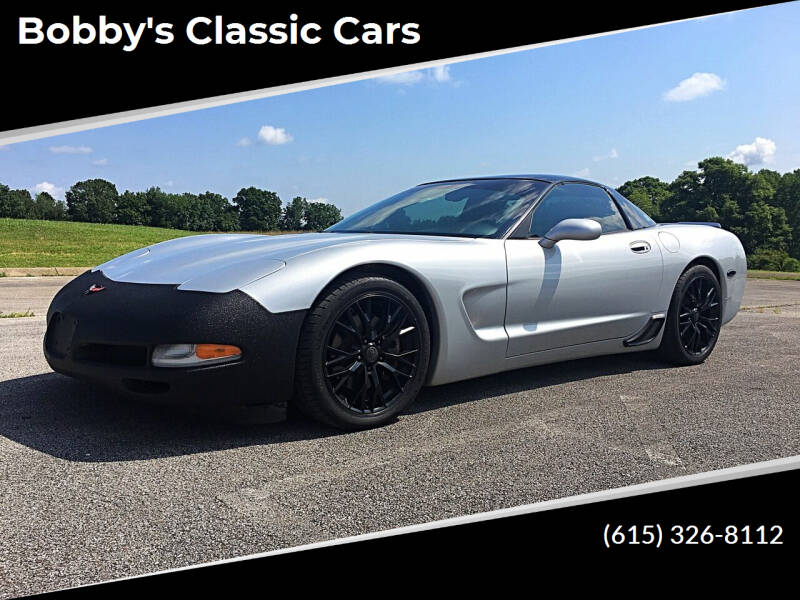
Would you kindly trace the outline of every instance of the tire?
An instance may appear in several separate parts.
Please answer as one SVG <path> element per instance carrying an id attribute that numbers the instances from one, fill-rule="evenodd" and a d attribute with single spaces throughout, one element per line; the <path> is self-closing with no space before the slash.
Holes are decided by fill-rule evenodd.
<path id="1" fill-rule="evenodd" d="M 392 420 L 415 400 L 425 381 L 430 357 L 430 329 L 423 309 L 413 294 L 398 282 L 382 276 L 356 275 L 334 282 L 309 311 L 301 331 L 296 366 L 294 404 L 299 411 L 311 418 L 341 429 L 358 430 L 384 425 Z"/>
<path id="2" fill-rule="evenodd" d="M 703 363 L 712 352 L 717 342 L 721 325 L 722 311 L 722 296 L 719 281 L 711 269 L 703 265 L 696 265 L 686 270 L 678 280 L 673 292 L 665 325 L 665 330 L 659 349 L 660 355 L 666 360 L 677 365 L 693 365 Z"/>

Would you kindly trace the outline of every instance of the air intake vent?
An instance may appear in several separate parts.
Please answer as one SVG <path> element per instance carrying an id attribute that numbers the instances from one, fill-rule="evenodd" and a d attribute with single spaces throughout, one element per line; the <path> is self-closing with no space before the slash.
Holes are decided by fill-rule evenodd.
<path id="1" fill-rule="evenodd" d="M 653 315 L 646 325 L 638 332 L 634 336 L 623 342 L 624 346 L 629 347 L 644 345 L 654 340 L 659 333 L 665 321 L 665 314 L 659 314 L 657 315 Z"/>
<path id="2" fill-rule="evenodd" d="M 77 347 L 73 353 L 74 360 L 84 362 L 89 362 L 120 366 L 147 366 L 147 346 L 102 344 L 98 343 L 86 343 Z"/>

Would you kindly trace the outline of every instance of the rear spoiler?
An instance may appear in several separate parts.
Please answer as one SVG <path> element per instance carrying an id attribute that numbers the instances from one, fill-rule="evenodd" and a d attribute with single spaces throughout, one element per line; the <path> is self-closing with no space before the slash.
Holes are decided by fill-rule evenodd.
<path id="1" fill-rule="evenodd" d="M 689 225 L 702 225 L 709 226 L 717 228 L 722 228 L 721 224 L 717 222 L 679 222 L 676 224 Z"/>

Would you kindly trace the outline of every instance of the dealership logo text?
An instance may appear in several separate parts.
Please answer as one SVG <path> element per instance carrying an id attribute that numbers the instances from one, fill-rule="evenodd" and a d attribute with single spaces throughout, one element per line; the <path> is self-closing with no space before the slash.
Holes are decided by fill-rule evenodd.
<path id="1" fill-rule="evenodd" d="M 83 21 L 76 15 L 69 24 L 58 22 L 48 24 L 36 17 L 19 17 L 19 45 L 36 45 L 45 42 L 57 45 L 69 43 L 76 45 L 122 45 L 124 51 L 130 52 L 136 49 L 142 40 L 149 39 L 159 45 L 168 45 L 175 41 L 174 23 L 157 22 L 151 17 L 137 23 L 125 22 L 121 23 L 109 22 L 105 15 L 100 15 L 96 22 Z M 250 44 L 255 45 L 267 44 L 314 45 L 323 40 L 325 33 L 322 25 L 312 22 L 301 23 L 297 14 L 291 14 L 288 21 L 270 23 L 258 22 L 247 24 L 228 22 L 221 16 L 210 17 L 198 16 L 188 21 L 184 30 L 186 40 L 195 45 L 217 44 L 238 45 Z M 352 45 L 361 43 L 366 45 L 403 44 L 412 45 L 420 42 L 419 23 L 363 23 L 353 16 L 346 16 L 337 20 L 332 28 L 332 36 L 339 44 Z"/>

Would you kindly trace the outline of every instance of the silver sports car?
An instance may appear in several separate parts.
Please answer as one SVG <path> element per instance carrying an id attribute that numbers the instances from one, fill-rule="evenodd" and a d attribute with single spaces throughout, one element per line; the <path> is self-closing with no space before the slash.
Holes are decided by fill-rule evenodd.
<path id="1" fill-rule="evenodd" d="M 53 370 L 106 385 L 127 395 L 173 403 L 209 404 L 262 421 L 282 420 L 290 406 L 332 426 L 353 429 L 385 424 L 410 405 L 422 388 L 529 366 L 596 355 L 655 350 L 666 360 L 679 365 L 701 364 L 713 350 L 721 329 L 739 310 L 746 277 L 746 256 L 737 237 L 714 223 L 657 224 L 611 187 L 570 177 L 535 174 L 438 181 L 419 185 L 364 209 L 323 232 L 280 236 L 229 234 L 184 237 L 137 250 L 96 267 L 66 285 L 51 302 L 44 348 Z"/>

